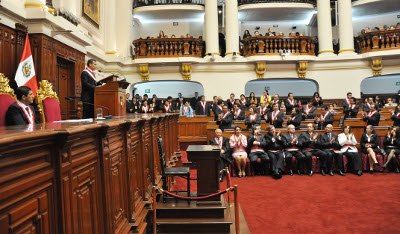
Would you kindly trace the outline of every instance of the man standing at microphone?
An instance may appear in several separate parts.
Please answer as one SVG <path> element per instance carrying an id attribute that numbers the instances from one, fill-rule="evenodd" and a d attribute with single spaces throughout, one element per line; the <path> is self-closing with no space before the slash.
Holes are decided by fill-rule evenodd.
<path id="1" fill-rule="evenodd" d="M 94 72 L 97 67 L 97 65 L 96 60 L 92 59 L 89 59 L 87 63 L 87 68 L 81 72 L 81 84 L 82 86 L 81 99 L 83 103 L 83 119 L 90 118 L 94 118 L 94 106 L 89 104 L 86 104 L 85 102 L 94 104 L 94 94 L 96 86 L 100 86 L 102 83 L 96 81 L 96 77 L 94 73 Z"/>

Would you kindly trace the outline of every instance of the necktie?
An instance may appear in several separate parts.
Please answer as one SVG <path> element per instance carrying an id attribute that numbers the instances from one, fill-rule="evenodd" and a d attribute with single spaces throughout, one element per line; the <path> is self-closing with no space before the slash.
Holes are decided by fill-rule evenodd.
<path id="1" fill-rule="evenodd" d="M 329 133 L 328 136 L 329 136 L 329 140 L 331 140 L 331 133 Z"/>

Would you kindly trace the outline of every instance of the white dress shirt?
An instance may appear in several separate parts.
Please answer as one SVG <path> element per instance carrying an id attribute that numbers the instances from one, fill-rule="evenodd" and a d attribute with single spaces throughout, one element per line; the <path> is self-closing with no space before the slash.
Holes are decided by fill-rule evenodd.
<path id="1" fill-rule="evenodd" d="M 357 148 L 355 146 L 357 143 L 357 139 L 356 141 L 355 137 L 353 133 L 352 136 L 349 140 L 347 137 L 344 133 L 342 133 L 338 135 L 338 140 L 340 145 L 342 146 L 341 151 L 343 153 L 347 151 L 348 150 L 350 152 L 358 152 Z M 346 146 L 344 145 L 349 145 L 354 145 L 352 146 Z"/>

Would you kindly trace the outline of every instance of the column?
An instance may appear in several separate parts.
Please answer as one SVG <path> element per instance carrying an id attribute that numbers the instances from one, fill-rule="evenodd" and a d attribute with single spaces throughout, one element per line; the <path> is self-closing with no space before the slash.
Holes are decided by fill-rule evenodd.
<path id="1" fill-rule="evenodd" d="M 127 0 L 119 0 L 117 6 L 118 17 L 116 19 L 116 25 L 115 25 L 118 37 L 116 38 L 117 44 L 117 51 L 122 59 L 130 60 L 130 49 L 132 44 L 133 38 L 133 22 L 132 13 L 133 5 L 133 1 Z"/>
<path id="2" fill-rule="evenodd" d="M 318 31 L 319 52 L 319 56 L 333 55 L 332 30 L 331 18 L 330 1 L 328 0 L 317 0 L 317 9 Z"/>
<path id="3" fill-rule="evenodd" d="M 106 33 L 105 40 L 105 53 L 109 55 L 117 55 L 116 42 L 116 33 L 117 35 L 116 26 L 116 1 L 114 0 L 106 0 L 105 3 L 106 14 L 105 23 L 105 35 Z"/>
<path id="4" fill-rule="evenodd" d="M 226 0 L 225 3 L 226 8 L 225 11 L 225 24 L 226 30 L 225 28 L 226 36 L 226 56 L 232 56 L 233 52 L 236 52 L 239 56 L 239 31 L 238 10 L 238 1 L 236 0 Z"/>
<path id="5" fill-rule="evenodd" d="M 340 48 L 339 53 L 340 55 L 347 54 L 353 54 L 355 53 L 354 46 L 353 27 L 352 18 L 352 5 L 351 0 L 338 0 L 339 22 L 339 30 Z"/>
<path id="6" fill-rule="evenodd" d="M 219 55 L 219 47 L 218 26 L 218 12 L 217 1 L 215 0 L 205 0 L 205 30 L 206 54 L 213 53 L 211 54 Z"/>

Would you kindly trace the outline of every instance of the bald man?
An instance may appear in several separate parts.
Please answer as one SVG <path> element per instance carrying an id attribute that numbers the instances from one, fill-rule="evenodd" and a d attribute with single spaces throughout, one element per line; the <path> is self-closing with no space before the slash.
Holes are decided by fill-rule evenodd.
<path id="1" fill-rule="evenodd" d="M 232 158 L 230 152 L 229 139 L 225 137 L 222 136 L 222 130 L 220 129 L 216 129 L 214 138 L 211 138 L 210 140 L 210 144 L 213 145 L 219 145 L 219 147 L 221 150 L 219 161 L 219 166 L 220 170 L 224 169 L 226 164 L 228 164 L 232 163 Z M 223 173 L 221 173 L 220 180 L 221 182 L 223 179 Z"/>
<path id="2" fill-rule="evenodd" d="M 321 165 L 321 170 L 326 169 L 329 175 L 333 177 L 333 157 L 337 158 L 336 159 L 338 170 L 338 174 L 342 176 L 346 176 L 343 172 L 343 155 L 340 151 L 341 147 L 338 141 L 337 135 L 332 132 L 333 128 L 332 124 L 328 124 L 325 128 L 325 132 L 321 134 L 318 141 L 320 146 L 321 146 L 322 151 L 326 153 L 327 157 L 327 163 L 326 168 L 325 167 L 324 169 L 325 165 Z"/>
<path id="3" fill-rule="evenodd" d="M 303 153 L 302 155 L 301 149 L 301 145 L 299 139 L 299 134 L 295 133 L 295 126 L 291 124 L 287 127 L 288 131 L 288 132 L 282 136 L 284 144 L 285 152 L 285 158 L 286 166 L 289 170 L 289 175 L 293 176 L 293 167 L 292 156 L 296 157 L 298 166 L 297 174 L 299 175 L 303 175 L 303 165 L 305 162 L 305 157 Z"/>

